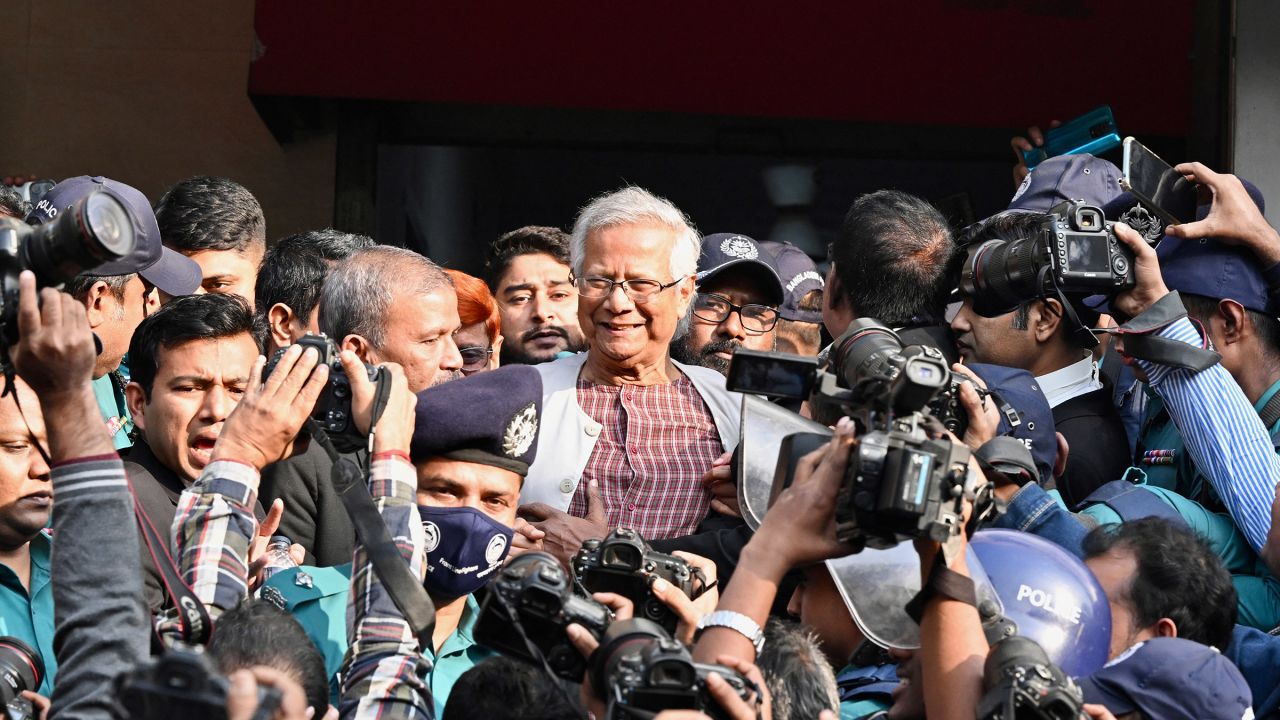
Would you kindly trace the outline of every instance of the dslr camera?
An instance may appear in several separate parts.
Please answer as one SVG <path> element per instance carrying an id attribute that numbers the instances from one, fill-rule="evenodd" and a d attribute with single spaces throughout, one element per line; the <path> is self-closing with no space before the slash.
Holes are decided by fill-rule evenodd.
<path id="1" fill-rule="evenodd" d="M 815 420 L 828 426 L 844 415 L 853 419 L 858 428 L 858 441 L 851 457 L 835 510 L 838 538 L 859 551 L 864 547 L 889 548 L 904 540 L 918 537 L 943 542 L 962 526 L 963 497 L 974 490 L 968 480 L 969 448 L 946 437 L 933 407 L 938 406 L 941 413 L 964 413 L 958 402 L 958 383 L 939 349 L 924 345 L 904 346 L 897 333 L 873 319 L 858 319 L 833 343 L 827 366 L 814 372 L 802 385 L 811 389 L 808 398 Z M 799 458 L 825 443 L 830 434 L 794 433 L 781 441 L 777 473 L 788 485 Z M 803 369 L 784 353 L 735 353 L 732 365 L 744 364 L 737 377 L 769 375 L 749 367 L 762 362 L 770 365 L 772 374 L 781 375 L 779 368 Z M 755 393 L 755 388 L 734 382 L 735 368 L 730 366 L 730 389 Z"/>
<path id="2" fill-rule="evenodd" d="M 575 595 L 573 579 L 552 555 L 541 552 L 528 552 L 515 557 L 490 582 L 474 632 L 475 641 L 501 653 L 535 663 L 545 662 L 557 676 L 573 682 L 581 682 L 587 664 L 566 636 L 565 629 L 571 623 L 580 624 L 598 638 L 612 622 L 612 613 L 608 608 L 590 598 Z"/>
<path id="3" fill-rule="evenodd" d="M 670 633 L 674 633 L 678 618 L 665 604 L 650 593 L 650 585 L 655 578 L 662 578 L 680 589 L 687 597 L 694 598 L 694 576 L 702 576 L 682 558 L 654 551 L 638 533 L 628 528 L 618 528 L 603 539 L 587 539 L 572 561 L 574 573 L 588 592 L 605 592 L 618 594 L 631 600 L 636 608 L 636 615 L 653 621 Z M 698 591 L 702 589 L 705 582 L 699 583 Z"/>
<path id="4" fill-rule="evenodd" d="M 180 717 L 186 720 L 225 720 L 229 680 L 214 670 L 202 648 L 176 645 L 162 655 L 123 675 L 117 681 L 117 696 L 128 717 L 143 720 Z M 258 707 L 254 717 L 270 718 L 279 707 L 283 697 L 276 688 L 258 686 Z"/>
<path id="5" fill-rule="evenodd" d="M 115 261 L 132 253 L 138 244 L 133 222 L 126 207 L 109 193 L 97 190 L 58 214 L 54 221 L 33 227 L 13 218 L 0 215 L 0 341 L 5 349 L 17 343 L 18 277 L 23 270 L 31 270 L 35 275 L 38 288 L 57 287 L 105 263 Z"/>
<path id="6" fill-rule="evenodd" d="M 41 657 L 34 649 L 16 637 L 6 636 L 0 638 L 0 703 L 4 709 L 4 717 L 8 720 L 35 720 L 39 715 L 31 702 L 22 696 L 23 691 L 37 691 L 44 678 L 45 668 Z"/>
<path id="7" fill-rule="evenodd" d="M 1029 300 L 1061 294 L 1110 295 L 1133 286 L 1136 281 L 1134 255 L 1115 235 L 1113 222 L 1107 221 L 1101 208 L 1078 202 L 1063 202 L 1051 208 L 1037 228 L 1026 237 L 1010 241 L 991 239 L 970 245 L 961 270 L 960 288 L 972 300 L 974 312 L 987 318 L 1010 312 Z"/>
<path id="8" fill-rule="evenodd" d="M 364 447 L 368 437 L 357 429 L 352 413 L 352 398 L 350 382 L 338 357 L 339 351 L 334 341 L 322 333 L 308 333 L 296 342 L 305 349 L 309 347 L 317 350 L 319 357 L 316 367 L 324 365 L 330 367 L 327 385 L 318 398 L 311 417 L 332 441 L 340 453 Z M 264 382 L 277 365 L 287 347 L 278 350 L 267 364 L 263 374 Z M 364 364 L 369 380 L 377 383 L 381 376 L 380 368 Z"/>
<path id="9" fill-rule="evenodd" d="M 998 642 L 990 652 L 984 665 L 984 694 L 978 705 L 976 716 L 979 720 L 1087 720 L 1088 716 L 1083 710 L 1083 692 L 1063 671 L 1051 662 L 1043 649 L 1034 640 L 1015 635 Z"/>
<path id="10" fill-rule="evenodd" d="M 694 662 L 687 648 L 654 623 L 641 618 L 617 621 L 605 632 L 598 649 L 592 657 L 591 678 L 593 687 L 606 703 L 606 719 L 621 720 L 651 718 L 662 711 L 683 709 L 698 710 L 718 720 L 729 717 L 708 691 L 706 681 L 708 674 L 715 673 L 725 678 L 741 698 L 747 701 L 750 692 L 757 690 L 755 684 L 732 669 L 723 666 Z"/>

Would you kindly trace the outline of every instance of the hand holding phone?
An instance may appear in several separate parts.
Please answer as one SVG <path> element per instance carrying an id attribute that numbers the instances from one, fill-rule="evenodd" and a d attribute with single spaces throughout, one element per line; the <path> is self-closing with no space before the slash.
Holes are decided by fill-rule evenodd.
<path id="1" fill-rule="evenodd" d="M 1123 140 L 1123 154 L 1121 187 L 1135 196 L 1144 206 L 1167 224 L 1172 225 L 1194 221 L 1197 204 L 1197 190 L 1194 183 L 1132 137 Z"/>
<path id="2" fill-rule="evenodd" d="M 1184 238 L 1213 237 L 1229 244 L 1238 244 L 1251 250 L 1265 267 L 1280 262 L 1280 235 L 1267 221 L 1239 178 L 1230 174 L 1220 174 L 1198 162 L 1179 164 L 1174 169 L 1188 180 L 1208 189 L 1212 195 L 1212 202 L 1207 216 L 1202 220 L 1174 226 L 1168 229 L 1168 235 Z"/>
<path id="3" fill-rule="evenodd" d="M 1120 146 L 1121 142 L 1110 106 L 1101 106 L 1063 124 L 1050 128 L 1045 134 L 1042 147 L 1024 149 L 1023 156 L 1027 168 L 1032 169 L 1048 158 L 1064 155 L 1079 154 L 1099 155 Z"/>

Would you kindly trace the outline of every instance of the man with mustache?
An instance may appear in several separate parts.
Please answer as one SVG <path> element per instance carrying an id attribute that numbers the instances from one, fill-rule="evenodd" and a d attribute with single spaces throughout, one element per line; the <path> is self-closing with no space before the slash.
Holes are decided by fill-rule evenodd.
<path id="1" fill-rule="evenodd" d="M 578 293 L 570 277 L 568 235 L 558 228 L 534 226 L 526 226 L 505 234 L 487 248 L 483 277 L 498 303 L 503 341 L 501 348 L 501 364 L 536 364 L 555 360 L 561 352 L 575 353 L 586 349 L 586 343 L 577 317 Z"/>
<path id="2" fill-rule="evenodd" d="M 738 348 L 771 351 L 775 348 L 775 328 L 779 315 L 778 307 L 784 296 L 784 289 L 772 254 L 759 247 L 755 240 L 744 235 L 721 233 L 704 237 L 697 268 L 697 288 L 687 332 L 672 343 L 672 354 L 678 361 L 710 368 L 726 376 L 734 351 Z"/>

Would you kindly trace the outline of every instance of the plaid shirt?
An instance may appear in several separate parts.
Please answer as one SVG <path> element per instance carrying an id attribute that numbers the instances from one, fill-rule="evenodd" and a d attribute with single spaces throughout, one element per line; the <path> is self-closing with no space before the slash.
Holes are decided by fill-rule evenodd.
<path id="1" fill-rule="evenodd" d="M 420 654 L 416 638 L 374 573 L 362 546 L 357 540 L 348 610 L 350 646 L 343 666 L 340 714 L 342 718 L 434 718 L 434 704 L 423 679 L 430 672 L 431 662 Z M 247 553 L 251 539 L 257 535 L 258 524 L 253 512 L 259 478 L 257 470 L 233 461 L 210 462 L 196 482 L 182 494 L 172 531 L 183 578 L 214 618 L 247 596 Z M 416 504 L 416 476 L 412 466 L 401 459 L 375 461 L 371 468 L 370 491 L 399 549 L 419 577 L 425 574 L 425 541 Z"/>
<path id="2" fill-rule="evenodd" d="M 644 386 L 630 385 L 615 386 L 594 384 L 579 378 L 576 385 L 578 403 L 586 414 L 603 426 L 568 510 L 571 515 L 586 516 L 588 481 L 598 481 L 610 528 L 630 527 L 649 540 L 664 539 L 691 534 L 709 512 L 710 494 L 701 479 L 724 449 L 713 417 L 691 380 L 683 375 L 670 384 Z"/>

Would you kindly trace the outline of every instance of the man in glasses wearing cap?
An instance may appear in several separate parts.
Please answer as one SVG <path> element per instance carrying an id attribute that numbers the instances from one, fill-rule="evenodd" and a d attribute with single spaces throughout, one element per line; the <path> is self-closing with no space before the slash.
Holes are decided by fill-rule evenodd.
<path id="1" fill-rule="evenodd" d="M 99 339 L 102 349 L 95 364 L 93 386 L 104 421 L 117 450 L 132 446 L 133 420 L 126 403 L 124 390 L 129 378 L 127 366 L 123 363 L 132 335 L 144 318 L 159 308 L 159 299 L 153 289 L 158 288 L 169 297 L 193 293 L 200 287 L 201 273 L 198 264 L 162 246 L 155 217 L 145 196 L 133 187 L 104 177 L 79 176 L 59 182 L 38 203 L 27 218 L 28 224 L 37 225 L 55 220 L 58 214 L 93 192 L 106 192 L 122 203 L 130 215 L 137 244 L 131 255 L 96 267 L 94 274 L 81 274 L 66 286 L 65 291 L 85 304 L 91 329 Z"/>
<path id="2" fill-rule="evenodd" d="M 682 362 L 704 366 L 726 375 L 736 348 L 771 351 L 775 348 L 775 329 L 784 292 L 773 257 L 752 239 L 743 235 L 720 233 L 703 238 L 697 269 L 697 293 L 693 301 L 691 322 L 686 333 L 672 343 L 672 356 Z"/>

